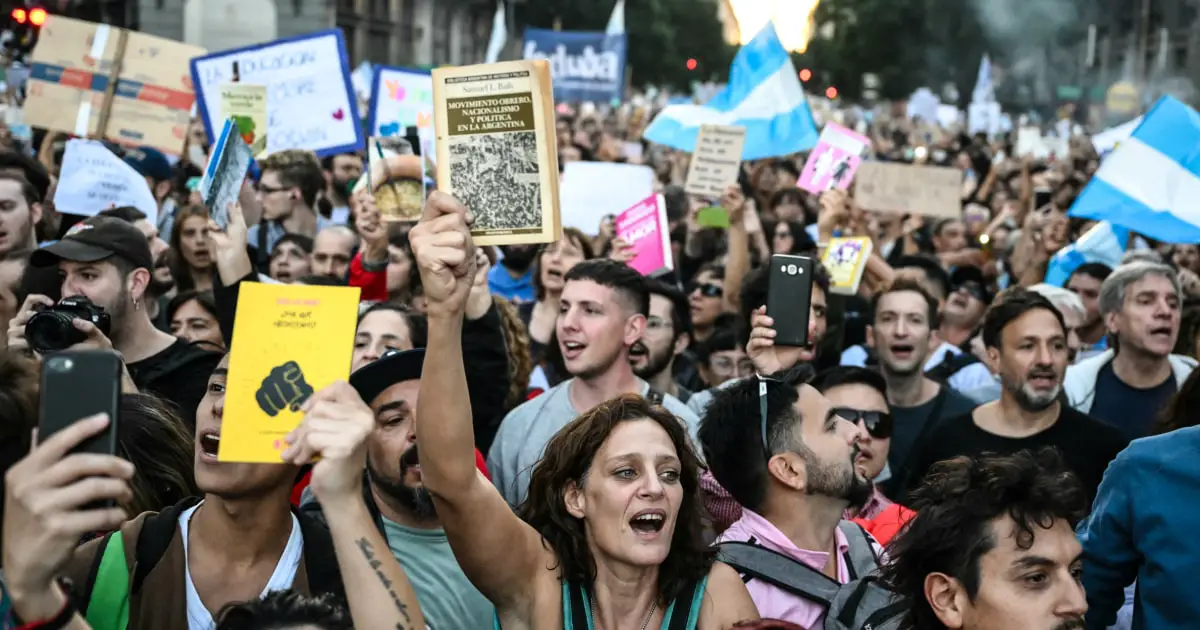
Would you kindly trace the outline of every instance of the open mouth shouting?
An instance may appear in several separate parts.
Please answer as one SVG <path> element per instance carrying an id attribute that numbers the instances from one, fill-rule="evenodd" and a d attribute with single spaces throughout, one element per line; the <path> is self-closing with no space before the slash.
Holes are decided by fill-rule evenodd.
<path id="1" fill-rule="evenodd" d="M 1027 382 L 1029 386 L 1037 390 L 1050 390 L 1058 385 L 1058 375 L 1052 370 L 1035 370 L 1030 373 Z"/>
<path id="2" fill-rule="evenodd" d="M 560 347 L 564 360 L 568 361 L 578 359 L 583 353 L 587 346 L 581 342 L 564 340 L 560 342 Z"/>
<path id="3" fill-rule="evenodd" d="M 1161 342 L 1170 344 L 1173 330 L 1171 326 L 1160 326 L 1158 327 L 1154 327 L 1149 330 L 1149 335 L 1150 339 Z"/>
<path id="4" fill-rule="evenodd" d="M 908 344 L 897 344 L 889 347 L 890 352 L 895 359 L 899 361 L 906 361 L 915 357 L 915 346 Z"/>
<path id="5" fill-rule="evenodd" d="M 660 534 L 665 524 L 666 513 L 663 509 L 644 509 L 638 512 L 629 521 L 630 527 L 640 538 L 647 539 L 654 539 Z"/>
<path id="6" fill-rule="evenodd" d="M 205 462 L 214 463 L 218 462 L 218 453 L 220 441 L 220 433 L 215 430 L 205 430 L 200 433 L 198 441 L 200 459 Z"/>

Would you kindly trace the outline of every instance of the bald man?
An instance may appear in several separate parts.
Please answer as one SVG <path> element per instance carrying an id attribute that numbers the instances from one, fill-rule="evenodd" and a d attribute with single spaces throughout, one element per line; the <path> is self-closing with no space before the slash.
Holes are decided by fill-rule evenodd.
<path id="1" fill-rule="evenodd" d="M 323 228 L 318 233 L 314 241 L 311 259 L 311 275 L 327 277 L 343 280 L 347 278 L 350 263 L 359 244 L 359 237 L 351 228 L 340 225 Z"/>

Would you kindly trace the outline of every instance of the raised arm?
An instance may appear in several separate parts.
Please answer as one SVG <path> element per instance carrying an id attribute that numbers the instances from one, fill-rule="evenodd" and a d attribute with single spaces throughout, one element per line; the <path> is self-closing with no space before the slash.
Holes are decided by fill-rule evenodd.
<path id="1" fill-rule="evenodd" d="M 475 468 L 475 447 L 471 408 L 463 361 L 462 330 L 465 310 L 476 269 L 476 264 L 466 208 L 449 195 L 435 191 L 427 201 L 422 218 L 410 233 L 410 241 L 427 300 L 428 336 L 416 415 L 417 444 L 421 454 L 423 483 L 434 497 L 437 510 L 461 568 L 477 588 L 501 610 L 532 600 L 535 577 L 546 565 L 548 553 L 541 545 L 540 536 L 513 513 L 498 492 Z"/>

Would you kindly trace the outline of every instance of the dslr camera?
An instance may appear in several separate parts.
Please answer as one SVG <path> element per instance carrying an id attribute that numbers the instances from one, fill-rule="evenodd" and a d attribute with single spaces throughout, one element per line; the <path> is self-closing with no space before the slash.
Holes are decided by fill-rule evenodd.
<path id="1" fill-rule="evenodd" d="M 63 299 L 57 304 L 34 314 L 26 324 L 25 335 L 31 349 L 42 354 L 63 350 L 84 341 L 87 335 L 73 326 L 73 320 L 78 318 L 93 324 L 106 336 L 110 334 L 111 318 L 102 307 L 94 304 L 85 296 L 74 296 Z"/>

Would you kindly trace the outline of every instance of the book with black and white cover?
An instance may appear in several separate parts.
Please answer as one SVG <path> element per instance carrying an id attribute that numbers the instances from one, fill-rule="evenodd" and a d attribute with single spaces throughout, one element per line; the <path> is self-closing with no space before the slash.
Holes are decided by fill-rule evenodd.
<path id="1" fill-rule="evenodd" d="M 474 218 L 473 235 L 476 245 L 497 245 L 554 242 L 562 236 L 558 186 L 559 181 L 554 106 L 549 65 L 545 60 L 524 60 L 432 70 L 436 139 L 436 164 L 438 189 L 452 194 L 470 210 Z"/>

